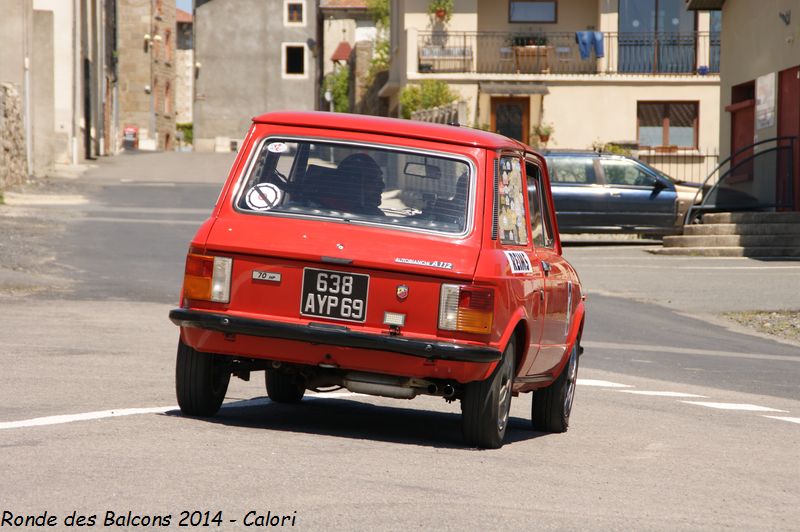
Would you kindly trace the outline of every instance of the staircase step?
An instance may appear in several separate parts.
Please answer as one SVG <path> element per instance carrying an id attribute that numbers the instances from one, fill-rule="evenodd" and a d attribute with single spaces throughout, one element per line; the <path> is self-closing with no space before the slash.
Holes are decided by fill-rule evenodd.
<path id="1" fill-rule="evenodd" d="M 724 257 L 785 258 L 800 258 L 800 248 L 772 247 L 668 247 L 649 249 L 652 254 L 675 256 L 691 256 Z"/>
<path id="2" fill-rule="evenodd" d="M 708 213 L 703 216 L 703 225 L 722 223 L 722 224 L 737 223 L 746 223 L 744 224 L 754 223 L 800 224 L 800 212 L 722 212 L 718 213 Z"/>
<path id="3" fill-rule="evenodd" d="M 663 247 L 736 247 L 740 246 L 747 247 L 774 247 L 797 248 L 800 252 L 800 235 L 742 235 L 735 234 L 731 235 L 699 235 L 695 236 L 687 235 L 666 236 L 663 240 Z"/>
<path id="4" fill-rule="evenodd" d="M 711 224 L 697 224 L 684 226 L 684 235 L 691 236 L 710 235 L 800 235 L 800 224 L 786 223 L 749 223 L 745 224 L 723 223 L 715 223 Z"/>

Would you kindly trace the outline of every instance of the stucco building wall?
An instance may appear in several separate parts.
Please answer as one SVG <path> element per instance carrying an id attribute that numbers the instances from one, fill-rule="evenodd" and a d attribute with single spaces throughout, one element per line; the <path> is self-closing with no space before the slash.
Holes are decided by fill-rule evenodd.
<path id="1" fill-rule="evenodd" d="M 257 0 L 206 0 L 197 2 L 194 15 L 195 41 L 195 61 L 201 64 L 195 83 L 194 127 L 195 149 L 201 151 L 229 149 L 245 136 L 253 116 L 275 110 L 312 110 L 317 107 L 318 75 L 316 54 L 317 24 L 315 0 L 305 0 L 304 23 L 286 25 L 282 2 Z M 300 75 L 285 75 L 284 47 L 288 45 L 304 47 L 304 73 Z"/>

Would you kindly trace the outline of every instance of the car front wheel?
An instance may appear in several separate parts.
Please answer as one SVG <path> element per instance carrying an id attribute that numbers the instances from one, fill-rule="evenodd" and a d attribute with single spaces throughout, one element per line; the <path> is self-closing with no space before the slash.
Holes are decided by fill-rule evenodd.
<path id="1" fill-rule="evenodd" d="M 566 365 L 557 379 L 549 387 L 534 391 L 532 401 L 532 425 L 535 430 L 554 433 L 562 433 L 567 431 L 574 398 L 577 378 L 579 346 L 577 340 L 571 351 Z"/>
<path id="2" fill-rule="evenodd" d="M 176 391 L 179 407 L 183 413 L 190 416 L 209 417 L 217 413 L 224 399 L 231 375 L 222 356 L 209 353 L 199 352 L 179 340 L 176 365 Z"/>
<path id="3" fill-rule="evenodd" d="M 508 424 L 512 389 L 514 366 L 514 339 L 512 338 L 507 345 L 500 361 L 491 376 L 485 380 L 467 384 L 464 389 L 464 394 L 461 401 L 462 413 L 462 425 L 465 442 L 471 446 L 494 449 L 502 447 Z"/>

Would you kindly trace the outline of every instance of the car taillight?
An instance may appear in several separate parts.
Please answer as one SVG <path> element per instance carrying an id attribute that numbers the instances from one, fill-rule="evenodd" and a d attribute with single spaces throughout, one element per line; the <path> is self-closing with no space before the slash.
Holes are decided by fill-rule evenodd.
<path id="1" fill-rule="evenodd" d="M 230 286 L 232 267 L 232 258 L 209 256 L 191 253 L 187 255 L 184 280 L 184 297 L 188 299 L 202 300 L 225 303 L 229 302 L 230 296 Z"/>
<path id="2" fill-rule="evenodd" d="M 493 318 L 494 292 L 491 288 L 482 288 L 462 285 L 445 284 L 441 286 L 438 328 L 445 330 L 485 334 L 491 332 Z"/>

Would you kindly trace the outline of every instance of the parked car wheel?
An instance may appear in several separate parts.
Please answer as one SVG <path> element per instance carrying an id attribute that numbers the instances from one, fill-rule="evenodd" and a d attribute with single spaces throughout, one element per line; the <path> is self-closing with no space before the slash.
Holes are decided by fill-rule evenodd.
<path id="1" fill-rule="evenodd" d="M 183 413 L 190 416 L 209 417 L 217 413 L 224 399 L 230 379 L 231 374 L 225 367 L 224 360 L 221 356 L 209 353 L 199 352 L 179 340 L 177 355 L 176 368 L 176 391 L 179 407 Z"/>
<path id="2" fill-rule="evenodd" d="M 532 424 L 534 429 L 554 433 L 562 433 L 568 431 L 569 419 L 574 399 L 578 367 L 578 357 L 579 347 L 577 341 L 570 354 L 567 364 L 557 379 L 548 387 L 533 392 L 532 409 Z"/>
<path id="3" fill-rule="evenodd" d="M 501 360 L 490 377 L 483 381 L 472 382 L 466 385 L 461 402 L 462 410 L 462 423 L 465 442 L 471 446 L 494 449 L 502 447 L 507 429 L 511 402 L 514 364 L 515 343 L 513 337 L 509 342 L 502 356 Z"/>
<path id="4" fill-rule="evenodd" d="M 268 396 L 272 401 L 280 403 L 297 403 L 303 398 L 305 391 L 305 387 L 300 379 L 295 375 L 275 370 L 265 370 L 265 383 Z"/>

